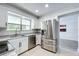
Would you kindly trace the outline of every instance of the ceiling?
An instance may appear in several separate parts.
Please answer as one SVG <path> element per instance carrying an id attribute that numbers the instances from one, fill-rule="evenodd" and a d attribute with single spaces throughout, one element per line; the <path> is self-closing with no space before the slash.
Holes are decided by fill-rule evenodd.
<path id="1" fill-rule="evenodd" d="M 26 11 L 27 11 L 36 16 L 42 16 L 46 15 L 50 13 L 55 13 L 62 10 L 67 10 L 77 8 L 79 7 L 79 3 L 14 3 L 11 5 L 13 5 L 25 10 Z M 47 8 L 45 8 L 45 4 L 48 4 L 50 6 Z M 39 10 L 39 12 L 35 12 L 35 10 Z"/>

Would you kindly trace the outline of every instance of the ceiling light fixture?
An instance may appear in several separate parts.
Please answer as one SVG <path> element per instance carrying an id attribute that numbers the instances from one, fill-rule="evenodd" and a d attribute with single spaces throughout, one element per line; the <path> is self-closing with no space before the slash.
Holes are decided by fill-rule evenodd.
<path id="1" fill-rule="evenodd" d="M 45 7 L 48 8 L 50 6 L 47 4 L 45 4 Z"/>
<path id="2" fill-rule="evenodd" d="M 35 12 L 39 12 L 39 10 L 35 10 Z"/>

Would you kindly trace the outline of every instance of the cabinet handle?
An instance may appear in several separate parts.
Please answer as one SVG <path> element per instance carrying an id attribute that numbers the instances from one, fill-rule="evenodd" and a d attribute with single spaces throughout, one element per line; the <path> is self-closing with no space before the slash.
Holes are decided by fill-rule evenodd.
<path id="1" fill-rule="evenodd" d="M 19 41 L 19 47 L 23 46 L 22 45 L 21 41 L 20 43 Z"/>
<path id="2" fill-rule="evenodd" d="M 5 26 L 7 26 L 7 22 L 6 21 Z"/>

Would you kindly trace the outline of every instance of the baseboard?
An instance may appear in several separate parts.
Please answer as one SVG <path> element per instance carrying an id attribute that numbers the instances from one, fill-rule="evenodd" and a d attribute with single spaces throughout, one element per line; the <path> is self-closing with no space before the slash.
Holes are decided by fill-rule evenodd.
<path id="1" fill-rule="evenodd" d="M 62 51 L 63 50 L 72 52 L 77 53 L 79 53 L 79 49 L 78 48 L 75 52 L 74 50 L 62 47 L 59 47 L 59 50 Z"/>

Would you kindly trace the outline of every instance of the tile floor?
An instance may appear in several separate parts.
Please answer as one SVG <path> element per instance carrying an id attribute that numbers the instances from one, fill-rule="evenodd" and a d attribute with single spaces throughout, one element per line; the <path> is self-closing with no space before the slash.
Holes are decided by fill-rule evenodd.
<path id="1" fill-rule="evenodd" d="M 63 50 L 61 51 L 56 53 L 56 54 L 45 50 L 40 47 L 41 46 L 36 46 L 36 47 L 28 51 L 21 55 L 19 56 L 79 56 L 79 54 L 75 52 L 72 52 Z"/>

